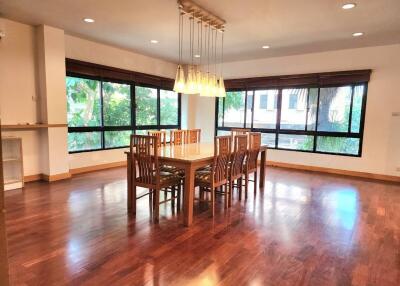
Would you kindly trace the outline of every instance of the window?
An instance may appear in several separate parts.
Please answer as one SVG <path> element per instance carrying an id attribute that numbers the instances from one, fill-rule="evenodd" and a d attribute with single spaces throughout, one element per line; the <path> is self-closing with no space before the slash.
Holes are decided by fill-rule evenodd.
<path id="1" fill-rule="evenodd" d="M 171 125 L 178 125 L 179 122 L 178 117 L 178 110 L 179 101 L 178 94 L 172 91 L 160 89 L 160 125 L 164 126 Z"/>
<path id="2" fill-rule="evenodd" d="M 132 82 L 102 80 L 73 74 L 66 77 L 67 104 L 69 132 L 68 137 L 68 147 L 70 153 L 127 147 L 130 141 L 130 135 L 134 133 L 141 134 L 147 134 L 147 130 L 172 129 L 180 128 L 180 102 L 178 94 L 170 90 L 136 85 Z"/>
<path id="3" fill-rule="evenodd" d="M 259 104 L 254 106 L 253 128 L 270 129 L 275 129 L 277 120 L 277 106 L 270 104 L 276 102 L 277 102 L 278 94 L 278 90 L 255 90 L 255 99 Z M 267 98 L 267 108 L 260 106 L 262 101 L 261 98 Z"/>
<path id="4" fill-rule="evenodd" d="M 297 109 L 298 95 L 297 93 L 293 94 L 290 94 L 289 97 L 289 105 L 288 109 Z"/>
<path id="5" fill-rule="evenodd" d="M 231 127 L 243 127 L 250 128 L 255 132 L 262 132 L 262 143 L 276 149 L 350 156 L 361 156 L 367 89 L 370 71 L 360 71 L 356 71 L 357 76 L 352 78 L 351 72 L 346 72 L 338 77 L 340 79 L 325 83 L 327 77 L 335 76 L 330 73 L 319 78 L 320 86 L 314 83 L 309 86 L 304 86 L 304 82 L 300 81 L 300 87 L 296 87 L 291 83 L 291 87 L 285 87 L 283 83 L 280 88 L 272 89 L 245 89 L 228 92 L 226 97 L 217 99 L 218 120 L 216 122 L 216 134 L 224 134 L 230 131 Z M 255 104 L 243 108 L 246 101 Z M 362 72 L 364 80 L 359 80 Z M 339 83 L 343 78 L 346 83 Z M 274 85 L 278 81 L 274 78 Z M 351 82 L 356 77 L 356 82 Z M 268 81 L 264 84 L 268 87 Z M 261 82 L 257 78 L 257 83 Z"/>
<path id="6" fill-rule="evenodd" d="M 262 109 L 267 109 L 268 107 L 268 95 L 266 94 L 261 94 L 259 97 L 260 101 L 259 102 L 259 108 Z"/>
<path id="7" fill-rule="evenodd" d="M 233 91 L 231 92 L 227 92 L 227 95 L 225 99 L 224 108 L 224 126 L 229 127 L 244 127 L 245 121 L 244 123 L 245 115 L 245 107 L 246 91 Z"/>

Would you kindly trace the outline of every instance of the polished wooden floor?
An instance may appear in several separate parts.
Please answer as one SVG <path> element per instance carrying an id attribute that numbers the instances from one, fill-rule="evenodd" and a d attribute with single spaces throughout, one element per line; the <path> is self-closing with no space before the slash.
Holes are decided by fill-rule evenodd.
<path id="1" fill-rule="evenodd" d="M 124 168 L 120 168 L 77 176 L 72 179 L 49 184 L 41 182 L 26 184 L 26 189 L 6 192 L 7 223 L 9 244 L 9 257 L 12 285 L 269 285 L 400 285 L 400 185 L 327 175 L 268 168 L 265 190 L 254 196 L 251 191 L 247 201 L 239 202 L 236 197 L 232 208 L 225 213 L 222 201 L 218 201 L 216 218 L 211 219 L 206 206 L 195 207 L 195 222 L 191 228 L 182 227 L 181 214 L 173 213 L 169 204 L 160 207 L 160 225 L 155 225 L 150 222 L 147 197 L 141 200 L 136 218 L 126 214 L 126 176 Z"/>

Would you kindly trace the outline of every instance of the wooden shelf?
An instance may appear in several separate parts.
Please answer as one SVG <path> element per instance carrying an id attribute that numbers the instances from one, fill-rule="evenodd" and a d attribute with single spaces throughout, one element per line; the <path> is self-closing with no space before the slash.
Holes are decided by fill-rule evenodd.
<path id="1" fill-rule="evenodd" d="M 13 178 L 11 179 L 4 179 L 4 183 L 5 185 L 10 184 L 19 183 L 21 182 L 22 184 L 22 180 L 20 179 Z"/>
<path id="2" fill-rule="evenodd" d="M 3 130 L 33 130 L 47 128 L 63 127 L 67 127 L 69 125 L 65 124 L 16 124 L 12 125 L 2 125 L 1 128 Z"/>
<path id="3" fill-rule="evenodd" d="M 3 158 L 3 162 L 11 162 L 18 161 L 16 162 L 21 161 L 21 158 Z"/>

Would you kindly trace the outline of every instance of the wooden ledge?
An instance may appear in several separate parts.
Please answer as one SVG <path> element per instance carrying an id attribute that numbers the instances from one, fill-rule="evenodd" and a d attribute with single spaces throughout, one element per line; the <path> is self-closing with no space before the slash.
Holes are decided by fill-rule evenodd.
<path id="1" fill-rule="evenodd" d="M 11 125 L 2 125 L 1 128 L 3 130 L 31 130 L 49 128 L 53 128 L 68 127 L 68 125 L 66 124 L 15 124 Z"/>

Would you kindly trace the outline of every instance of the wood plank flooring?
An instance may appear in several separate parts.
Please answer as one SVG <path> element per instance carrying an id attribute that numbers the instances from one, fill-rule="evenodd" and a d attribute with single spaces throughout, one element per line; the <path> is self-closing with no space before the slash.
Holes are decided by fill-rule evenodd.
<path id="1" fill-rule="evenodd" d="M 266 185 L 264 191 L 254 196 L 252 190 L 247 201 L 239 201 L 236 194 L 231 210 L 224 211 L 222 199 L 217 202 L 217 213 L 214 219 L 210 218 L 207 207 L 196 204 L 194 225 L 189 228 L 183 228 L 181 215 L 171 210 L 169 203 L 160 207 L 160 224 L 151 224 L 147 197 L 141 199 L 136 217 L 126 215 L 126 180 L 124 167 L 77 176 L 72 179 L 49 184 L 44 182 L 28 183 L 25 189 L 6 192 L 7 226 L 9 245 L 9 259 L 12 285 L 269 285 L 400 285 L 400 185 L 328 175 L 272 168 L 267 168 Z"/>

